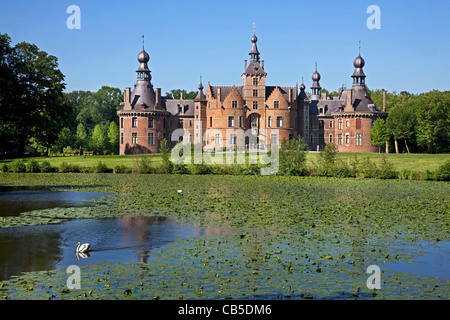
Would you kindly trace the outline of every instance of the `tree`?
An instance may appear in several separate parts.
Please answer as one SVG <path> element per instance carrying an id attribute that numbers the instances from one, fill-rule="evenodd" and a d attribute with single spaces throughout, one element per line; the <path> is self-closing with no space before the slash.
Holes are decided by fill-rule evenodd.
<path id="1" fill-rule="evenodd" d="M 450 134 L 450 120 L 449 116 L 450 112 L 450 91 L 441 92 L 434 90 L 427 93 L 419 95 L 415 101 L 413 106 L 416 111 L 417 129 L 417 143 L 428 150 L 428 153 L 439 152 L 446 152 L 449 150 Z"/>
<path id="2" fill-rule="evenodd" d="M 169 148 L 168 143 L 166 138 L 163 138 L 163 139 L 160 144 L 160 148 L 159 150 L 161 154 L 162 162 L 162 168 L 161 168 L 163 173 L 168 173 L 172 172 L 173 164 L 170 159 Z"/>
<path id="3" fill-rule="evenodd" d="M 119 128 L 117 124 L 113 121 L 110 124 L 108 131 L 108 137 L 110 145 L 112 150 L 111 150 L 114 154 L 118 154 L 119 152 Z"/>
<path id="4" fill-rule="evenodd" d="M 91 143 L 95 153 L 98 154 L 102 154 L 107 150 L 106 145 L 107 141 L 103 130 L 101 125 L 97 124 L 94 128 L 91 138 Z"/>
<path id="5" fill-rule="evenodd" d="M 399 153 L 397 139 L 403 139 L 407 152 L 410 153 L 410 149 L 408 144 L 408 140 L 411 140 L 414 136 L 416 120 L 416 116 L 413 109 L 409 107 L 411 104 L 404 104 L 402 105 L 397 105 L 394 107 L 390 108 L 389 115 L 386 121 L 386 125 L 392 133 L 394 138 L 396 153 Z"/>
<path id="6" fill-rule="evenodd" d="M 192 100 L 196 98 L 198 92 L 196 91 L 192 91 L 188 92 L 184 89 L 173 89 L 169 92 L 166 92 L 166 96 L 172 96 L 173 94 L 174 99 L 180 99 L 181 97 L 181 93 L 183 93 L 183 99 L 190 100 Z"/>
<path id="7" fill-rule="evenodd" d="M 61 153 L 65 147 L 72 147 L 74 144 L 75 139 L 69 128 L 65 127 L 60 132 L 54 146 L 58 153 Z"/>
<path id="8" fill-rule="evenodd" d="M 44 145 L 48 148 L 57 139 L 59 131 L 67 125 L 68 116 L 71 112 L 70 106 L 63 103 L 63 91 L 65 87 L 64 76 L 58 68 L 58 59 L 40 50 L 36 45 L 22 42 L 11 48 L 11 40 L 7 34 L 0 34 L 0 50 L 1 54 L 0 63 L 0 92 L 3 92 L 0 96 L 0 130 L 2 137 L 0 144 L 6 147 L 17 146 L 18 153 L 22 153 L 25 147 L 34 136 L 34 142 Z"/>
<path id="9" fill-rule="evenodd" d="M 281 143 L 281 147 L 279 150 L 279 166 L 278 175 L 304 175 L 306 172 L 306 145 L 300 135 L 298 138 L 287 141 L 284 138 Z M 272 148 L 271 152 L 274 152 L 276 147 Z"/>
<path id="10" fill-rule="evenodd" d="M 370 133 L 371 143 L 371 144 L 379 147 L 379 151 L 380 151 L 380 147 L 386 144 L 386 143 L 390 138 L 390 133 L 386 126 L 385 121 L 384 119 L 380 118 L 378 118 L 374 123 L 374 124 Z"/>

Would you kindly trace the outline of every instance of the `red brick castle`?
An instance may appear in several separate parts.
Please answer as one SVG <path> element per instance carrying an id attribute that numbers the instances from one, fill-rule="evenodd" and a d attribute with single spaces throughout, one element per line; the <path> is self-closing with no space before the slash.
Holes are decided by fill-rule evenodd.
<path id="1" fill-rule="evenodd" d="M 245 60 L 242 85 L 224 86 L 213 86 L 208 82 L 205 93 L 201 80 L 198 89 L 198 94 L 194 100 L 178 99 L 161 96 L 161 88 L 153 89 L 151 73 L 148 67 L 149 55 L 143 48 L 138 57 L 137 81 L 133 89 L 125 88 L 124 99 L 118 112 L 120 128 L 120 154 L 158 153 L 161 140 L 166 138 L 172 147 L 178 140 L 184 139 L 184 143 L 200 143 L 206 149 L 232 148 L 240 144 L 248 148 L 269 149 L 272 144 L 278 144 L 284 139 L 292 139 L 301 135 L 311 150 L 320 150 L 328 143 L 336 145 L 339 151 L 348 152 L 378 152 L 378 147 L 370 145 L 370 131 L 376 118 L 386 118 L 385 105 L 381 111 L 372 101 L 365 87 L 364 60 L 359 54 L 353 62 L 354 68 L 352 89 L 342 90 L 337 97 L 327 97 L 321 90 L 319 82 L 321 77 L 316 68 L 312 76 L 311 96 L 306 96 L 304 84 L 287 87 L 266 85 L 267 74 L 264 69 L 264 60 L 260 60 L 260 54 L 257 48 L 257 36 L 253 34 L 251 41 L 250 61 Z M 256 140 L 240 140 L 236 132 L 241 130 L 250 132 L 256 136 Z M 182 128 L 184 132 L 183 137 L 175 137 L 171 135 Z"/>

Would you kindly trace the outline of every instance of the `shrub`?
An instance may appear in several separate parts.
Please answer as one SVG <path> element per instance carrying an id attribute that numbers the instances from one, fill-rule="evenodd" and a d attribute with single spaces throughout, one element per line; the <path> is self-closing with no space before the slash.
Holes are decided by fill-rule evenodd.
<path id="1" fill-rule="evenodd" d="M 442 165 L 434 172 L 433 177 L 434 180 L 445 181 L 450 181 L 450 160 L 448 160 Z"/>
<path id="2" fill-rule="evenodd" d="M 9 169 L 6 163 L 4 163 L 0 165 L 0 171 L 3 172 L 8 172 L 9 170 Z"/>
<path id="3" fill-rule="evenodd" d="M 37 161 L 33 159 L 32 159 L 27 163 L 26 167 L 26 171 L 29 172 L 40 172 L 40 167 Z"/>
<path id="4" fill-rule="evenodd" d="M 107 173 L 112 172 L 112 169 L 108 168 L 106 164 L 103 162 L 101 161 L 100 160 L 94 168 L 94 173 Z"/>
<path id="5" fill-rule="evenodd" d="M 11 168 L 10 168 L 12 172 L 26 172 L 26 167 L 25 162 L 21 159 L 15 159 L 11 164 Z"/>
<path id="6" fill-rule="evenodd" d="M 189 173 L 189 171 L 186 165 L 187 164 L 182 163 L 180 164 L 173 164 L 171 172 L 175 174 L 184 174 Z"/>
<path id="7" fill-rule="evenodd" d="M 123 164 L 115 166 L 113 172 L 116 173 L 130 173 L 131 171 L 132 170 L 128 168 L 124 165 Z"/>
<path id="8" fill-rule="evenodd" d="M 148 157 L 142 156 L 139 160 L 137 166 L 137 172 L 142 174 L 155 173 L 155 168 L 152 166 L 151 161 Z"/>
<path id="9" fill-rule="evenodd" d="M 365 157 L 359 162 L 358 167 L 358 171 L 357 176 L 359 176 L 365 178 L 375 178 L 377 175 L 377 167 L 376 163 L 372 162 L 369 157 Z"/>
<path id="10" fill-rule="evenodd" d="M 374 177 L 381 179 L 393 179 L 397 178 L 398 174 L 398 173 L 394 168 L 394 167 L 393 163 L 387 160 L 385 156 L 383 156 L 381 161 L 377 169 L 376 176 Z"/>
<path id="11" fill-rule="evenodd" d="M 188 166 L 189 172 L 192 174 L 208 174 L 212 173 L 212 169 L 210 165 L 206 164 L 203 160 L 203 163 L 201 164 L 192 164 Z"/>
<path id="12" fill-rule="evenodd" d="M 399 171 L 398 178 L 401 180 L 411 180 L 412 178 L 412 171 L 408 169 L 403 169 Z"/>
<path id="13" fill-rule="evenodd" d="M 58 170 L 54 167 L 52 167 L 49 161 L 43 161 L 40 165 L 40 171 L 44 173 L 52 172 L 56 172 Z"/>
<path id="14" fill-rule="evenodd" d="M 283 139 L 281 144 L 281 148 L 279 148 L 279 166 L 278 175 L 292 175 L 296 176 L 300 175 L 304 175 L 307 173 L 306 166 L 306 145 L 300 135 L 298 138 L 287 141 Z M 272 152 L 277 152 L 275 151 L 276 146 L 272 147 Z"/>
<path id="15" fill-rule="evenodd" d="M 60 172 L 65 173 L 74 172 L 79 173 L 77 172 L 81 172 L 81 168 L 77 165 L 68 163 L 66 162 L 62 162 L 59 169 L 60 169 Z"/>
<path id="16" fill-rule="evenodd" d="M 161 173 L 168 173 L 172 172 L 173 164 L 170 159 L 169 148 L 166 137 L 161 141 L 160 146 L 160 152 L 162 160 Z"/>

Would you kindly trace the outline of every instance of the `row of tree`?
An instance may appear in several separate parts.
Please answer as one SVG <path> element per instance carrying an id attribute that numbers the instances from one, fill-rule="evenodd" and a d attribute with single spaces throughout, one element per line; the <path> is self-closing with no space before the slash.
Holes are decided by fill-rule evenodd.
<path id="1" fill-rule="evenodd" d="M 394 92 L 390 93 L 386 92 L 386 110 L 388 114 L 386 121 L 381 120 L 377 120 L 372 129 L 371 136 L 372 144 L 381 146 L 385 145 L 387 140 L 389 147 L 389 151 L 399 153 L 406 152 L 423 153 L 421 152 L 436 153 L 445 153 L 450 151 L 450 91 L 442 92 L 435 90 L 426 93 L 414 94 L 403 91 L 399 93 Z M 381 106 L 383 102 L 382 90 L 369 91 L 372 99 L 377 106 Z"/>

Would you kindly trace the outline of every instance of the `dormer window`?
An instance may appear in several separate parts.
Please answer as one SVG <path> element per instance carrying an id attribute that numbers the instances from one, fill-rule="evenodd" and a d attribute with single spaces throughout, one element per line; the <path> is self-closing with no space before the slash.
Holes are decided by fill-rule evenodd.
<path id="1" fill-rule="evenodd" d="M 258 79 L 259 78 L 255 77 L 253 79 L 253 85 L 256 85 L 254 86 L 258 85 Z"/>

